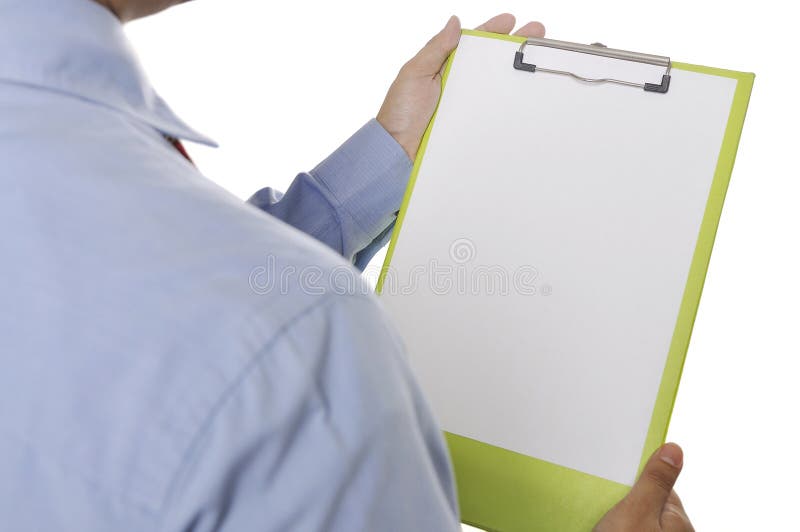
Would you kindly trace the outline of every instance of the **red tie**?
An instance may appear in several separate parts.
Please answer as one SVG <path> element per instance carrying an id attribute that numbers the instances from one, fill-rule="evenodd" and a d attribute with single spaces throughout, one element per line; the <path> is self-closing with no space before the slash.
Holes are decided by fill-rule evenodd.
<path id="1" fill-rule="evenodd" d="M 191 163 L 194 164 L 191 158 L 182 144 L 179 139 L 168 135 L 164 135 L 166 139 L 170 142 L 181 155 Z"/>

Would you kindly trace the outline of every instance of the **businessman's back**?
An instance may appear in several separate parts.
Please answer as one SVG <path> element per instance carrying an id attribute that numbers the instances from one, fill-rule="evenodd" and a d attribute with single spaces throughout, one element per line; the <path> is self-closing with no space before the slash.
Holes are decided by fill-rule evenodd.
<path id="1" fill-rule="evenodd" d="M 0 159 L 2 252 L 0 343 L 0 508 L 5 530 L 377 530 L 384 523 L 397 530 L 444 530 L 458 525 L 449 467 L 440 434 L 410 377 L 399 342 L 376 303 L 345 261 L 319 242 L 249 204 L 242 203 L 200 175 L 163 135 L 203 142 L 204 138 L 180 122 L 146 84 L 111 14 L 88 0 L 0 0 L 0 18 L 9 23 L 0 40 Z M 344 289 L 334 281 L 348 271 L 353 284 Z"/>

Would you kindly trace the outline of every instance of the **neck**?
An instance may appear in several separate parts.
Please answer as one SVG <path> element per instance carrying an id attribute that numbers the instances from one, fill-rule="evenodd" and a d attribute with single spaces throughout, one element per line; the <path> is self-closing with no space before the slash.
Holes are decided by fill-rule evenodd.
<path id="1" fill-rule="evenodd" d="M 123 18 L 121 11 L 118 5 L 118 0 L 91 0 L 93 1 L 109 10 L 113 14 L 117 17 L 120 21 L 125 22 L 130 19 Z"/>
<path id="2" fill-rule="evenodd" d="M 187 0 L 89 0 L 97 3 L 109 10 L 112 13 L 123 23 L 159 12 L 173 5 L 185 2 Z"/>

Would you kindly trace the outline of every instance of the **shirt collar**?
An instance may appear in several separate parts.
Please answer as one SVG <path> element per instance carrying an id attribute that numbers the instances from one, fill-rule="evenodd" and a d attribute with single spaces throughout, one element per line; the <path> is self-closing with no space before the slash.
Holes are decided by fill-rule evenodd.
<path id="1" fill-rule="evenodd" d="M 126 36 L 119 21 L 110 11 L 91 0 L 0 0 L 0 18 L 3 27 L 0 33 L 0 80 L 25 84 L 69 94 L 113 108 L 148 124 L 166 135 L 216 147 L 214 141 L 190 128 L 174 113 L 150 85 Z"/>

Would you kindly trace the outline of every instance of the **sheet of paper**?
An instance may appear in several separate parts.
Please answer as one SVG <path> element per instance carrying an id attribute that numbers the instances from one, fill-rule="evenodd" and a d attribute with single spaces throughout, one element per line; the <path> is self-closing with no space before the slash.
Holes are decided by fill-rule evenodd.
<path id="1" fill-rule="evenodd" d="M 518 43 L 463 35 L 455 57 L 386 278 L 381 298 L 405 340 L 412 366 L 444 430 L 621 483 L 631 484 L 636 474 L 733 97 L 736 80 L 673 69 L 670 91 L 662 95 L 613 84 L 591 85 L 558 75 L 517 71 L 511 67 Z M 662 69 L 555 50 L 530 48 L 525 60 L 594 77 L 593 69 L 610 76 L 658 83 Z"/>

